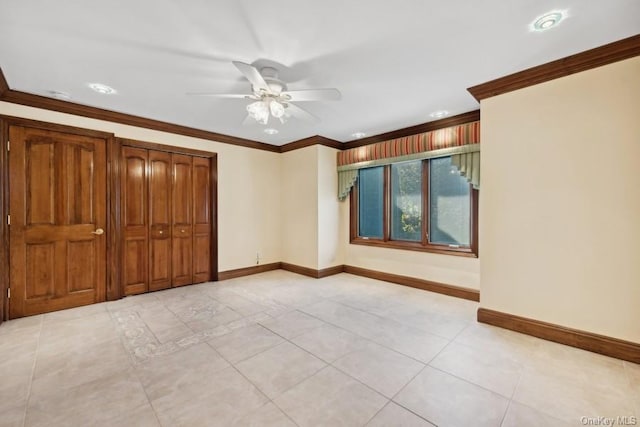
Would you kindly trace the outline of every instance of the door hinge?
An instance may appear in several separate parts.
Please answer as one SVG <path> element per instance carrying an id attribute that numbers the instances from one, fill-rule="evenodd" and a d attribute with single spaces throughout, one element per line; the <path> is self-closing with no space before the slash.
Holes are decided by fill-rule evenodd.
<path id="1" fill-rule="evenodd" d="M 7 290 L 7 298 L 10 299 L 11 297 L 11 291 L 9 287 Z"/>
<path id="2" fill-rule="evenodd" d="M 11 224 L 11 220 L 10 215 L 7 215 L 7 225 L 10 225 Z"/>
<path id="3" fill-rule="evenodd" d="M 10 142 L 11 141 L 7 140 L 7 151 L 10 151 Z"/>

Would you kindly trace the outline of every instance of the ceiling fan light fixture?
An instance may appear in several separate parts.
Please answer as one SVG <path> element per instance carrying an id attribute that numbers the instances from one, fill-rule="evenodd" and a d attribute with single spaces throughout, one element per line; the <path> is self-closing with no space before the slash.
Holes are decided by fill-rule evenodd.
<path id="1" fill-rule="evenodd" d="M 274 117 L 279 119 L 283 117 L 285 113 L 285 106 L 274 99 L 272 99 L 269 104 L 269 109 L 271 113 Z"/>
<path id="2" fill-rule="evenodd" d="M 247 111 L 249 115 L 259 123 L 265 125 L 268 123 L 269 115 L 269 109 L 264 101 L 257 101 L 252 103 L 247 106 Z"/>

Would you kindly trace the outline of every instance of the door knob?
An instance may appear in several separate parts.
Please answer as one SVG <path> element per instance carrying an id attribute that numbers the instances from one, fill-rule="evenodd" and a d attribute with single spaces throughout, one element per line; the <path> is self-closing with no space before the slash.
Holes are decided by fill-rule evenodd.
<path id="1" fill-rule="evenodd" d="M 91 233 L 96 235 L 100 235 L 104 234 L 104 230 L 101 228 L 100 228 L 96 229 L 97 230 L 91 232 Z"/>

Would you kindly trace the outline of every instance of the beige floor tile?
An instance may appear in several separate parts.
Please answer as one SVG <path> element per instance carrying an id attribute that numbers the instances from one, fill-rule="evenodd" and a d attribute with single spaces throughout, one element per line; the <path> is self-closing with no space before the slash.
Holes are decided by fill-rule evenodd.
<path id="1" fill-rule="evenodd" d="M 230 425 L 237 427 L 296 427 L 296 424 L 288 417 L 275 405 L 271 401 L 265 405 L 235 421 Z"/>
<path id="2" fill-rule="evenodd" d="M 102 424 L 106 427 L 161 427 L 160 423 L 150 403 L 145 404 L 132 410 L 123 412 L 108 420 Z"/>
<path id="3" fill-rule="evenodd" d="M 247 316 L 259 313 L 265 311 L 265 307 L 239 295 L 232 291 L 217 291 L 219 292 L 214 291 L 208 293 L 211 297 L 243 316 Z"/>
<path id="4" fill-rule="evenodd" d="M 39 350 L 57 349 L 60 351 L 65 351 L 75 347 L 81 349 L 93 345 L 97 345 L 101 343 L 115 339 L 118 335 L 115 325 L 109 313 L 103 311 L 77 318 L 61 319 L 54 321 L 48 322 L 44 319 L 39 341 Z"/>
<path id="5" fill-rule="evenodd" d="M 476 303 L 343 273 L 318 280 L 283 271 L 274 271 L 219 283 L 208 283 L 128 297 L 122 300 L 8 321 L 0 324 L 0 425 L 89 425 L 93 426 L 224 425 L 317 425 L 425 425 L 423 418 L 437 425 L 498 425 L 504 414 L 504 426 L 553 425 L 582 425 L 579 416 L 640 416 L 640 366 L 475 322 Z M 431 363 L 412 379 L 407 379 L 419 362 Z M 406 382 L 393 404 L 376 389 L 389 396 Z M 505 405 L 516 384 L 513 401 Z M 260 389 L 275 399 L 275 405 Z"/>
<path id="6" fill-rule="evenodd" d="M 604 392 L 598 387 L 594 387 L 595 383 L 603 380 L 596 377 L 586 380 L 578 378 L 569 378 L 564 376 L 536 371 L 525 370 L 513 397 L 514 400 L 569 423 L 575 424 L 582 416 L 593 417 L 601 416 L 606 417 L 616 417 L 620 415 L 631 415 L 634 410 L 631 396 L 624 392 L 610 388 L 608 392 Z"/>
<path id="7" fill-rule="evenodd" d="M 0 412 L 5 409 L 26 404 L 34 367 L 36 352 L 31 350 L 31 346 L 27 346 L 28 351 L 24 351 L 24 347 L 16 346 L 14 352 L 4 352 L 0 361 Z M 1 338 L 6 338 L 6 335 Z"/>
<path id="8" fill-rule="evenodd" d="M 368 343 L 364 348 L 350 353 L 333 362 L 333 366 L 362 382 L 390 399 L 423 369 L 425 365 L 396 352 L 392 351 L 374 343 Z"/>
<path id="9" fill-rule="evenodd" d="M 350 331 L 356 334 L 369 339 L 422 362 L 427 363 L 447 345 L 448 340 L 406 325 L 330 301 L 324 301 L 317 304 L 304 308 L 304 311 L 327 322 Z"/>
<path id="10" fill-rule="evenodd" d="M 93 304 L 69 309 L 52 312 L 44 314 L 44 322 L 49 323 L 53 321 L 77 319 L 106 312 L 107 303 L 100 303 L 98 304 Z"/>
<path id="11" fill-rule="evenodd" d="M 31 336 L 35 335 L 36 337 L 40 333 L 42 322 L 44 315 L 38 315 L 34 316 L 31 316 L 5 321 L 0 324 L 0 347 L 0 352 L 3 341 L 11 338 L 6 338 L 2 337 L 6 334 L 18 333 L 23 337 Z"/>
<path id="12" fill-rule="evenodd" d="M 288 339 L 293 338 L 306 332 L 326 324 L 320 320 L 299 311 L 293 311 L 269 321 L 261 322 L 263 326 Z"/>
<path id="13" fill-rule="evenodd" d="M 501 353 L 493 352 L 490 347 L 483 350 L 458 344 L 454 342 L 445 348 L 435 359 L 430 362 L 431 366 L 500 394 L 510 399 L 512 397 L 523 369 L 521 364 Z"/>
<path id="14" fill-rule="evenodd" d="M 632 391 L 631 396 L 634 402 L 635 406 L 635 414 L 640 420 L 640 365 L 634 363 L 628 362 L 624 362 L 624 367 L 628 375 L 629 382 Z"/>
<path id="15" fill-rule="evenodd" d="M 540 339 L 501 328 L 475 322 L 473 322 L 455 338 L 454 341 L 480 350 L 490 348 L 496 353 L 502 353 L 506 356 L 514 359 L 523 364 L 530 360 L 542 343 Z"/>
<path id="16" fill-rule="evenodd" d="M 229 367 L 209 375 L 196 375 L 190 378 L 188 382 L 173 389 L 171 393 L 164 393 L 151 402 L 160 422 L 164 426 L 217 426 L 226 427 L 230 425 L 236 420 L 264 405 L 269 400 L 258 389 L 232 367 Z"/>
<path id="17" fill-rule="evenodd" d="M 236 365 L 237 369 L 251 381 L 264 393 L 272 399 L 315 373 L 327 364 L 289 342 L 286 342 L 259 354 Z"/>
<path id="18" fill-rule="evenodd" d="M 542 426 L 565 427 L 569 427 L 572 425 L 578 425 L 578 423 L 569 424 L 527 406 L 526 406 L 513 401 L 510 404 L 501 427 L 538 427 Z"/>
<path id="19" fill-rule="evenodd" d="M 235 364 L 283 342 L 284 339 L 265 328 L 259 325 L 252 325 L 235 330 L 229 334 L 214 338 L 208 342 L 215 349 L 228 361 Z"/>
<path id="20" fill-rule="evenodd" d="M 427 367 L 395 397 L 394 401 L 438 426 L 499 426 L 507 409 L 509 400 L 497 394 L 430 367 Z"/>
<path id="21" fill-rule="evenodd" d="M 291 339 L 292 342 L 325 361 L 330 363 L 343 356 L 349 353 L 363 348 L 369 341 L 343 329 L 327 324 L 323 325 Z"/>
<path id="22" fill-rule="evenodd" d="M 389 401 L 384 397 L 334 368 L 329 366 L 283 394 L 273 401 L 300 426 L 352 426 L 363 425 L 370 419 Z"/>
<path id="23" fill-rule="evenodd" d="M 215 377 L 216 373 L 228 367 L 229 363 L 225 360 L 212 348 L 205 343 L 201 343 L 187 349 L 167 355 L 155 358 L 148 362 L 137 367 L 136 372 L 149 397 L 153 401 L 166 396 L 174 396 L 191 387 L 191 382 Z"/>
<path id="24" fill-rule="evenodd" d="M 118 374 L 94 381 L 69 389 L 63 393 L 56 389 L 50 390 L 33 391 L 29 399 L 25 426 L 99 425 L 103 424 L 115 414 L 129 411 L 148 403 L 146 396 L 141 384 L 130 370 L 126 370 Z"/>
<path id="25" fill-rule="evenodd" d="M 432 427 L 434 425 L 413 413 L 398 405 L 390 401 L 367 425 L 367 427 Z"/>
<path id="26" fill-rule="evenodd" d="M 203 317 L 192 320 L 186 323 L 193 331 L 197 332 L 215 328 L 222 325 L 225 325 L 234 321 L 240 320 L 242 317 L 239 313 L 227 307 L 225 307 L 220 310 L 211 314 L 209 317 Z"/>
<path id="27" fill-rule="evenodd" d="M 590 387 L 604 393 L 625 393 L 630 392 L 627 373 L 621 360 L 590 352 L 580 349 L 548 341 L 541 341 L 536 350 L 526 362 L 526 367 L 535 372 L 541 372 L 553 376 L 590 382 Z M 596 382 L 591 381 L 594 377 L 604 379 Z"/>
<path id="28" fill-rule="evenodd" d="M 450 313 L 440 313 L 435 310 L 431 311 L 408 304 L 403 304 L 399 305 L 395 305 L 386 310 L 379 313 L 382 317 L 391 319 L 403 324 L 417 328 L 433 334 L 450 340 L 454 338 L 471 323 L 472 319 Z"/>
<path id="29" fill-rule="evenodd" d="M 5 408 L 0 404 L 0 427 L 21 427 L 24 425 L 25 411 L 25 405 L 21 405 L 7 408 Z"/>
<path id="30" fill-rule="evenodd" d="M 130 366 L 130 358 L 118 340 L 116 339 L 93 346 L 89 345 L 83 348 L 71 348 L 66 350 L 54 348 L 39 351 L 36 361 L 32 387 L 34 391 L 55 389 L 64 390 L 121 372 Z"/>

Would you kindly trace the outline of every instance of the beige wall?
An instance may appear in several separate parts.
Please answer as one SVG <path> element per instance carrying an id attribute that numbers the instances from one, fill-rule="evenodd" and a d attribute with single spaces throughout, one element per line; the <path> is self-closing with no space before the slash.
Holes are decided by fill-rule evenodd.
<path id="1" fill-rule="evenodd" d="M 338 177 L 337 179 L 336 159 L 338 150 L 323 146 L 316 146 L 318 154 L 318 270 L 344 264 L 344 254 L 345 246 L 340 234 L 341 205 L 337 197 Z"/>
<path id="2" fill-rule="evenodd" d="M 640 56 L 482 101 L 482 186 L 480 203 L 481 281 L 481 306 L 488 308 L 640 343 L 640 195 L 638 165 L 640 158 Z"/>
<path id="3" fill-rule="evenodd" d="M 317 146 L 312 146 L 281 154 L 282 168 L 281 201 L 282 261 L 288 263 L 314 269 L 318 269 L 318 199 L 317 195 L 318 183 L 318 153 Z"/>
<path id="4" fill-rule="evenodd" d="M 218 211 L 219 271 L 223 271 L 255 265 L 257 252 L 260 252 L 260 264 L 281 261 L 281 215 L 282 211 L 280 200 L 281 168 L 280 154 L 259 150 L 251 149 L 199 139 L 65 114 L 0 102 L 0 114 L 14 116 L 115 133 L 116 136 L 214 152 L 218 153 Z"/>

